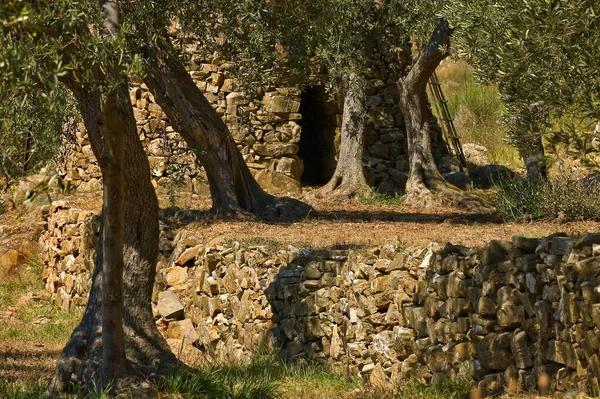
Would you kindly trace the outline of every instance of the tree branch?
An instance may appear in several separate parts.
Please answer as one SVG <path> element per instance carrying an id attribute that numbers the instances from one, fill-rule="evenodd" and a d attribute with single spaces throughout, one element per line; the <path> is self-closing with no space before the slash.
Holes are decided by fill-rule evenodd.
<path id="1" fill-rule="evenodd" d="M 106 20 L 106 27 L 109 35 L 116 35 L 119 31 L 120 28 L 119 23 L 119 6 L 118 1 L 106 0 L 99 0 L 99 5 L 104 12 Z"/>
<path id="2" fill-rule="evenodd" d="M 435 71 L 442 60 L 449 56 L 450 50 L 452 30 L 447 20 L 442 17 L 439 21 L 428 43 L 416 60 L 405 80 L 415 85 L 426 85 L 428 80 Z"/>

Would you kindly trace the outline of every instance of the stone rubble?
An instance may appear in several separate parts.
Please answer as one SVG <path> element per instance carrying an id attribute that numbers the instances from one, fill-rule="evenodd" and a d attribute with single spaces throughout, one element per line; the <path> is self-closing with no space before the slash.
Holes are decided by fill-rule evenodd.
<path id="1" fill-rule="evenodd" d="M 350 377 L 362 376 L 378 386 L 410 377 L 427 383 L 467 375 L 486 393 L 521 390 L 566 394 L 597 391 L 600 372 L 600 234 L 590 234 L 577 239 L 558 234 L 541 239 L 515 237 L 512 241 L 492 241 L 482 249 L 449 245 L 411 254 L 390 244 L 367 250 L 342 250 L 316 251 L 285 246 L 242 245 L 238 243 L 204 247 L 189 230 L 173 232 L 162 226 L 161 254 L 154 306 L 158 325 L 171 342 L 193 344 L 199 353 L 221 361 L 247 359 L 256 351 L 276 348 L 287 359 L 307 358 L 326 363 Z M 44 250 L 46 288 L 62 307 L 83 306 L 89 285 L 97 222 L 93 215 L 54 202 L 48 216 L 47 230 L 40 240 Z"/>

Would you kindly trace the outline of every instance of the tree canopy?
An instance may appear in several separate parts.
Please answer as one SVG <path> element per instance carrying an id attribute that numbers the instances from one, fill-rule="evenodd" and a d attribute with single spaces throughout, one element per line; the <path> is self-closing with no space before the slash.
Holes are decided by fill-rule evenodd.
<path id="1" fill-rule="evenodd" d="M 455 42 L 459 56 L 471 60 L 479 77 L 484 81 L 498 84 L 501 96 L 507 107 L 503 120 L 507 127 L 510 141 L 519 148 L 527 150 L 535 136 L 544 133 L 552 117 L 559 117 L 567 112 L 574 111 L 596 119 L 600 119 L 600 63 L 596 53 L 600 45 L 600 20 L 597 2 L 585 0 L 567 1 L 534 0 L 525 2 L 513 0 L 483 0 L 472 2 L 448 2 L 444 10 L 455 27 Z"/>

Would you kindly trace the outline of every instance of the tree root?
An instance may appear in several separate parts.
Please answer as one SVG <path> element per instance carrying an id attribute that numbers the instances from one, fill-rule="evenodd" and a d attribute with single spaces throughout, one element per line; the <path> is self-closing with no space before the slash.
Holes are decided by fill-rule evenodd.
<path id="1" fill-rule="evenodd" d="M 272 196 L 262 215 L 265 218 L 269 220 L 286 221 L 300 221 L 311 213 L 315 212 L 314 208 L 308 204 L 299 200 L 289 197 L 276 197 Z"/>
<path id="2" fill-rule="evenodd" d="M 487 213 L 492 212 L 496 209 L 483 199 L 474 193 L 465 192 L 447 183 L 436 182 L 429 187 L 422 183 L 414 185 L 408 188 L 407 196 L 404 201 L 404 205 L 417 208 L 455 208 L 463 211 Z"/>
<path id="3" fill-rule="evenodd" d="M 304 200 L 311 201 L 320 201 L 324 200 L 331 201 L 342 201 L 363 196 L 368 196 L 371 192 L 371 188 L 366 183 L 356 179 L 346 179 L 342 176 L 335 176 L 324 186 L 306 195 Z"/>

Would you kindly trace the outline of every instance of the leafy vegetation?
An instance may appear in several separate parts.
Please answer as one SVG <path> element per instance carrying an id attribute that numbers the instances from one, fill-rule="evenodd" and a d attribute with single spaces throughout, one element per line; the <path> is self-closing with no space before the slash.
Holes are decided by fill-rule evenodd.
<path id="1" fill-rule="evenodd" d="M 513 167 L 522 167 L 522 162 L 516 149 L 506 141 L 506 129 L 501 123 L 502 114 L 504 110 L 504 106 L 500 98 L 497 87 L 493 85 L 487 85 L 477 81 L 472 67 L 463 60 L 446 62 L 438 70 L 438 76 L 442 85 L 444 93 L 448 102 L 448 107 L 454 122 L 462 143 L 473 143 L 485 146 L 488 150 L 491 163 L 507 164 Z"/>
<path id="2" fill-rule="evenodd" d="M 400 206 L 403 204 L 405 197 L 397 194 L 395 195 L 391 195 L 378 192 L 375 188 L 371 192 L 366 195 L 359 195 L 359 200 L 362 204 L 369 205 L 375 205 Z"/>
<path id="3" fill-rule="evenodd" d="M 551 121 L 559 118 L 567 111 L 577 110 L 585 116 L 600 117 L 600 104 L 597 100 L 600 89 L 599 73 L 600 67 L 597 57 L 600 26 L 596 5 L 584 0 L 551 2 L 543 0 L 523 2 L 516 0 L 480 0 L 471 2 L 448 2 L 444 10 L 455 26 L 455 41 L 460 55 L 472 61 L 478 77 L 487 82 L 498 84 L 501 96 L 506 108 L 503 117 L 509 139 L 519 150 L 524 158 L 531 154 L 539 155 L 542 137 L 547 133 Z"/>
<path id="4" fill-rule="evenodd" d="M 48 162 L 57 158 L 62 140 L 64 136 L 63 132 L 70 130 L 65 128 L 74 121 L 76 111 L 72 101 L 64 89 L 61 88 L 47 95 L 42 95 L 35 92 L 28 93 L 22 100 L 16 101 L 6 90 L 0 91 L 0 146 L 2 150 L 0 157 L 0 172 L 10 178 L 17 178 L 36 171 L 45 166 Z"/>
<path id="5" fill-rule="evenodd" d="M 564 172 L 559 176 L 536 182 L 519 177 L 503 179 L 497 182 L 498 193 L 495 201 L 495 205 L 502 216 L 507 220 L 521 221 L 526 220 L 551 220 L 559 222 L 590 220 L 600 220 L 600 185 L 593 179 L 584 179 L 568 172 Z"/>

